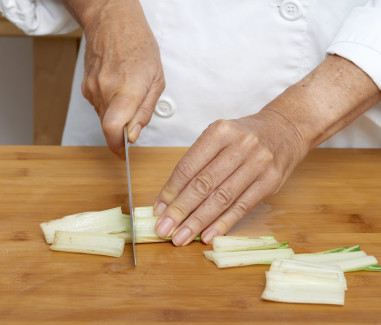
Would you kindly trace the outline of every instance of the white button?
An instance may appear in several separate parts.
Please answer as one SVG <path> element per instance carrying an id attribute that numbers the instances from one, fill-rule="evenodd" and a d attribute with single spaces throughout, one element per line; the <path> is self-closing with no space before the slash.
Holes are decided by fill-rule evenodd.
<path id="1" fill-rule="evenodd" d="M 160 99 L 157 103 L 155 109 L 155 113 L 159 116 L 165 118 L 172 116 L 175 112 L 175 107 L 173 103 L 170 100 L 166 99 Z"/>
<path id="2" fill-rule="evenodd" d="M 280 8 L 280 13 L 285 19 L 290 20 L 295 20 L 299 19 L 302 15 L 302 8 L 300 4 L 297 0 L 285 0 L 281 3 Z"/>

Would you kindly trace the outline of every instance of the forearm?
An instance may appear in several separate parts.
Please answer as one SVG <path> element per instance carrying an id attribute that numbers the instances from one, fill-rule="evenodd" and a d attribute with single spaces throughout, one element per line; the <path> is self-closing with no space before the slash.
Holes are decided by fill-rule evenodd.
<path id="1" fill-rule="evenodd" d="M 289 88 L 263 109 L 263 111 L 270 111 L 280 115 L 294 130 L 305 152 L 315 147 L 335 134 L 353 121 L 376 103 L 381 100 L 381 93 L 370 77 L 350 61 L 338 56 L 330 55 L 317 68 L 299 82 Z"/>
<path id="2" fill-rule="evenodd" d="M 101 15 L 102 13 L 112 19 L 117 19 L 117 17 L 108 16 L 110 12 L 113 15 L 118 15 L 122 14 L 127 21 L 129 16 L 135 18 L 144 16 L 139 0 L 117 0 L 113 1 L 105 0 L 99 0 L 95 1 L 91 0 L 61 0 L 67 9 L 77 22 L 86 30 L 87 26 L 89 26 L 94 19 L 94 17 Z"/>

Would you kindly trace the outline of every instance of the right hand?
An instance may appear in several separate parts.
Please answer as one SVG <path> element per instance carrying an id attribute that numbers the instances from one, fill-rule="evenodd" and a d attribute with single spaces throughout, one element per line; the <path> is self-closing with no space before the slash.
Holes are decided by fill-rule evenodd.
<path id="1" fill-rule="evenodd" d="M 122 157 L 124 145 L 123 134 L 123 127 L 127 124 L 129 141 L 135 142 L 144 126 L 148 124 L 152 116 L 156 104 L 165 86 L 165 82 L 158 45 L 146 20 L 140 4 L 138 0 L 121 0 L 107 1 L 95 1 L 90 4 L 81 18 L 86 40 L 85 63 L 85 72 L 82 87 L 83 96 L 93 105 L 99 116 L 107 143 L 111 150 Z"/>

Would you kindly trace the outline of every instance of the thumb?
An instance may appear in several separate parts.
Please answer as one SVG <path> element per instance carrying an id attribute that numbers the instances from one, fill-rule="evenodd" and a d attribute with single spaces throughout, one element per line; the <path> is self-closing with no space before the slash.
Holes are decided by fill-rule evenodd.
<path id="1" fill-rule="evenodd" d="M 118 93 L 114 95 L 103 117 L 102 124 L 103 132 L 110 150 L 120 155 L 124 147 L 123 128 L 132 118 L 135 114 L 138 108 L 144 100 L 144 95 L 137 96 L 124 93 Z"/>

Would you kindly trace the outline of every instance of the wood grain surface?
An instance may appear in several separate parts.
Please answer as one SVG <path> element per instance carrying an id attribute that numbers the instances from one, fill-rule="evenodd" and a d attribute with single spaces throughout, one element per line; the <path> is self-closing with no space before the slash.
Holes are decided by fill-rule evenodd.
<path id="1" fill-rule="evenodd" d="M 288 304 L 262 301 L 260 297 L 264 288 L 266 266 L 251 266 L 219 270 L 202 256 L 202 251 L 211 248 L 199 243 L 193 243 L 187 247 L 178 248 L 169 243 L 137 245 L 138 267 L 133 267 L 131 250 L 127 244 L 123 257 L 119 258 L 52 252 L 44 242 L 39 223 L 74 213 L 106 209 L 120 205 L 126 210 L 127 194 L 125 166 L 104 147 L 0 147 L 0 324 L 235 324 L 381 324 L 381 273 L 359 272 L 347 274 L 348 289 L 344 306 Z M 267 199 L 251 212 L 232 230 L 232 234 L 273 235 L 280 241 L 288 241 L 296 252 L 313 252 L 347 245 L 360 244 L 365 251 L 381 260 L 381 150 L 320 149 L 313 151 L 299 167 L 277 195 Z M 131 162 L 134 206 L 150 205 L 186 148 L 133 148 Z"/>

